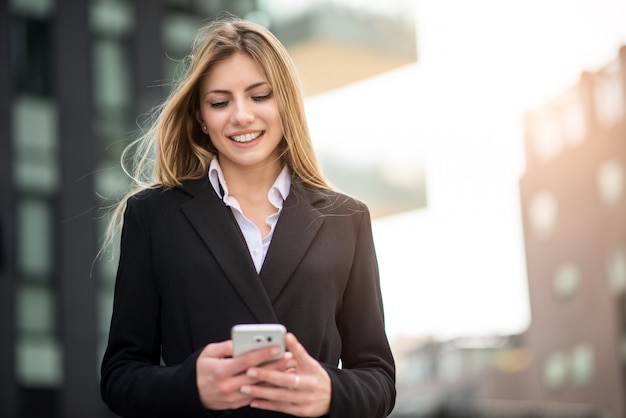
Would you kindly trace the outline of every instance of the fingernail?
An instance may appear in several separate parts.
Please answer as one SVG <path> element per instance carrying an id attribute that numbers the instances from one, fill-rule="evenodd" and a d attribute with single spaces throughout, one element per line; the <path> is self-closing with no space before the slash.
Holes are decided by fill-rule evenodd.
<path id="1" fill-rule="evenodd" d="M 257 370 L 255 369 L 248 369 L 246 374 L 247 374 L 248 377 L 256 378 L 258 374 Z"/>
<path id="2" fill-rule="evenodd" d="M 281 351 L 279 347 L 273 347 L 270 352 L 272 356 L 276 356 L 276 355 L 280 354 Z"/>
<path id="3" fill-rule="evenodd" d="M 253 402 L 249 405 L 251 406 L 249 407 L 256 408 L 259 406 L 258 402 Z"/>
<path id="4" fill-rule="evenodd" d="M 288 362 L 286 366 L 288 368 L 292 368 L 296 367 L 297 363 L 295 360 L 292 360 Z"/>
<path id="5" fill-rule="evenodd" d="M 241 392 L 245 394 L 250 394 L 251 392 L 251 388 L 248 386 L 242 386 L 240 389 Z"/>

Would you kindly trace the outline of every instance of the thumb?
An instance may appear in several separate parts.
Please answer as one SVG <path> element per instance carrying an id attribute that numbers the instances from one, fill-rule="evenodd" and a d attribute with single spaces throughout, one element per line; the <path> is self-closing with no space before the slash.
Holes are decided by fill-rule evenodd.
<path id="1" fill-rule="evenodd" d="M 232 340 L 228 340 L 220 342 L 207 344 L 200 354 L 199 358 L 221 358 L 232 357 L 233 353 L 233 347 Z"/>
<path id="2" fill-rule="evenodd" d="M 287 350 L 292 353 L 294 360 L 301 366 L 305 366 L 310 365 L 312 361 L 315 362 L 313 359 L 302 345 L 292 333 L 287 333 L 285 336 L 285 342 Z"/>

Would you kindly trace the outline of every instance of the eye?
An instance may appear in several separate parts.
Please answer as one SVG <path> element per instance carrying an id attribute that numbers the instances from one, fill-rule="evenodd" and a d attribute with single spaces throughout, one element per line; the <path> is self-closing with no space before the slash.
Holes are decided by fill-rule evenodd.
<path id="1" fill-rule="evenodd" d="M 252 97 L 253 100 L 259 102 L 261 102 L 269 99 L 273 97 L 273 92 L 271 92 L 265 95 L 257 95 Z"/>
<path id="2" fill-rule="evenodd" d="M 228 102 L 226 101 L 222 101 L 218 102 L 209 102 L 209 105 L 212 107 L 210 108 L 219 109 L 224 108 L 227 106 Z"/>

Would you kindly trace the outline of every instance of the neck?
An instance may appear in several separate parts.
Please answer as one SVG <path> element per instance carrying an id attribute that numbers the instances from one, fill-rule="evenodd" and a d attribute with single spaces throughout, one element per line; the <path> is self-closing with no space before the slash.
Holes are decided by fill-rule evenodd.
<path id="1" fill-rule="evenodd" d="M 241 168 L 228 165 L 221 165 L 222 170 L 229 190 L 229 194 L 240 200 L 242 198 L 247 198 L 255 196 L 265 196 L 274 183 L 282 168 L 277 160 L 276 162 L 268 165 L 242 170 Z"/>

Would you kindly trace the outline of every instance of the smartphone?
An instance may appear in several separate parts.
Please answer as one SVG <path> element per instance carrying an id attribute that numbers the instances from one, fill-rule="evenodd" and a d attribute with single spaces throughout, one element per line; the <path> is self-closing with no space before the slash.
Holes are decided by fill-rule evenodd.
<path id="1" fill-rule="evenodd" d="M 285 350 L 284 337 L 287 329 L 281 324 L 239 324 L 232 327 L 231 332 L 231 338 L 233 342 L 234 351 L 232 355 L 237 356 L 255 350 L 271 346 L 279 346 L 281 351 L 278 355 L 268 360 L 268 362 L 283 358 Z"/>

